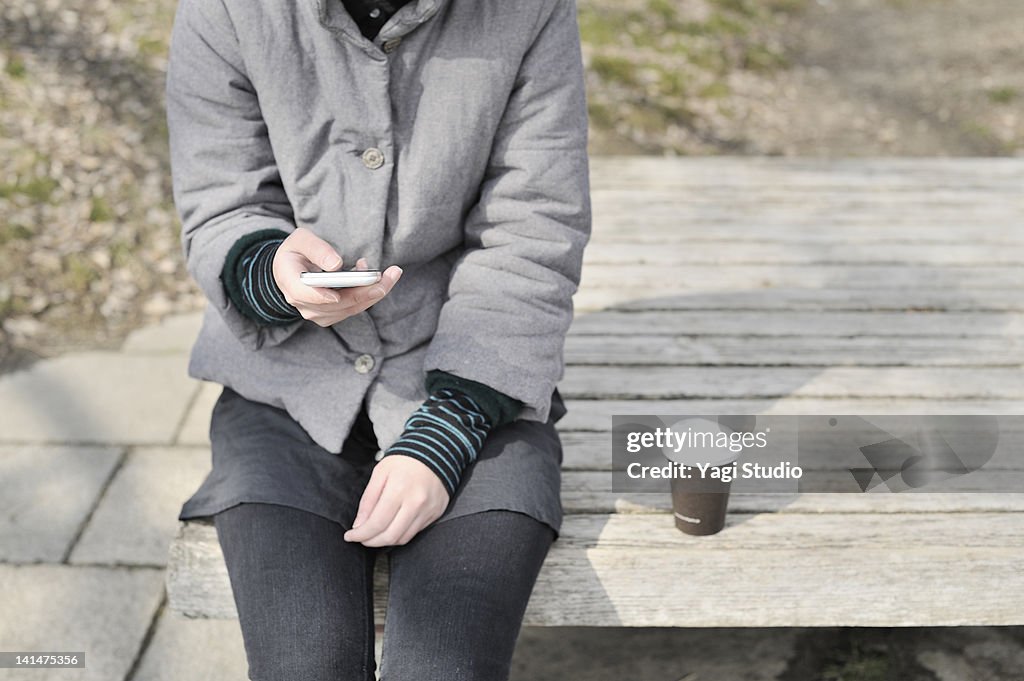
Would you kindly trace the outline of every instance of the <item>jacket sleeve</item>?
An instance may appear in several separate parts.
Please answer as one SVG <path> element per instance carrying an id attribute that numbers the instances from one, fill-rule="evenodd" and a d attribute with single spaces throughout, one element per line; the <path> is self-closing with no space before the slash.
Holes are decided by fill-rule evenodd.
<path id="1" fill-rule="evenodd" d="M 494 139 L 478 202 L 468 213 L 465 223 L 465 251 L 454 264 L 445 303 L 425 358 L 425 371 L 440 370 L 490 386 L 524 404 L 520 419 L 547 421 L 553 390 L 564 373 L 564 339 L 573 316 L 572 297 L 580 282 L 583 250 L 590 237 L 591 219 L 587 149 L 587 117 L 583 70 L 575 0 L 555 0 L 523 60 Z"/>
<path id="2" fill-rule="evenodd" d="M 282 326 L 262 326 L 246 316 L 231 302 L 220 277 L 230 248 L 241 238 L 258 231 L 274 229 L 290 233 L 295 229 L 292 207 L 283 188 L 254 88 L 247 75 L 234 27 L 222 0 L 179 0 L 171 33 L 166 80 L 167 116 L 173 196 L 182 224 L 182 242 L 187 268 L 234 335 L 249 349 L 280 343 L 297 330 L 303 320 Z"/>

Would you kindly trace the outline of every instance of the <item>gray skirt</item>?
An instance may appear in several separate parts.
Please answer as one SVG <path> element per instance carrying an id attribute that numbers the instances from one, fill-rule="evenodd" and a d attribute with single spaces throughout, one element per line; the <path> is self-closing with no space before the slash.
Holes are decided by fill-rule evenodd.
<path id="1" fill-rule="evenodd" d="M 364 406 L 339 455 L 318 446 L 286 410 L 246 399 L 226 386 L 214 406 L 210 428 L 212 469 L 196 492 L 182 505 L 179 520 L 207 517 L 245 501 L 280 504 L 315 513 L 350 528 L 374 465 L 379 448 Z M 552 527 L 557 540 L 562 524 L 561 479 L 562 446 L 555 424 L 567 411 L 557 389 L 553 393 L 549 422 L 518 420 L 491 431 L 476 461 L 465 470 L 460 486 L 442 516 L 435 523 L 481 511 L 502 509 L 522 512 Z"/>

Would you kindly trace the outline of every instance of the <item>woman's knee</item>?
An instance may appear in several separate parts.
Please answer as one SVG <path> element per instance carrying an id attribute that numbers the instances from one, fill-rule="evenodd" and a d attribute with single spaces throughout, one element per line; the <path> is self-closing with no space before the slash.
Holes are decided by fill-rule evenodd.
<path id="1" fill-rule="evenodd" d="M 472 514 L 450 519 L 429 528 L 408 543 L 390 551 L 390 588 L 381 681 L 485 680 L 494 681 L 507 678 L 521 623 L 537 575 L 554 537 L 553 529 L 523 513 L 500 510 Z"/>
<path id="2" fill-rule="evenodd" d="M 362 546 L 343 541 L 344 528 L 329 520 L 290 507 L 249 503 L 236 506 L 214 517 L 225 556 L 249 666 L 249 676 L 255 681 L 272 681 L 298 679 L 314 681 L 366 681 L 373 678 L 372 557 Z"/>
<path id="3" fill-rule="evenodd" d="M 317 641 L 311 641 L 297 647 L 293 654 L 279 654 L 279 648 L 271 647 L 257 654 L 247 654 L 249 662 L 248 678 L 252 681 L 295 681 L 299 679 L 303 681 L 375 681 L 375 662 L 371 659 L 365 660 L 361 657 L 352 658 L 345 654 L 343 649 L 319 645 Z"/>
<path id="4" fill-rule="evenodd" d="M 428 527 L 405 546 L 394 547 L 389 555 L 392 563 L 417 563 L 416 572 L 424 578 L 433 574 L 443 581 L 454 573 L 472 577 L 474 581 L 507 583 L 508 578 L 534 577 L 544 560 L 555 537 L 554 530 L 546 524 L 524 513 L 501 509 L 494 509 L 448 519 Z"/>

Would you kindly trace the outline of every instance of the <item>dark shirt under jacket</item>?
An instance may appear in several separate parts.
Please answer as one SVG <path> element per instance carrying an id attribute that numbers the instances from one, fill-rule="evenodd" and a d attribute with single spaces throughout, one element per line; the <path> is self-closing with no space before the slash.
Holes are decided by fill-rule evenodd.
<path id="1" fill-rule="evenodd" d="M 361 32 L 367 39 L 373 40 L 389 18 L 411 0 L 342 0 L 347 11 L 353 17 Z"/>

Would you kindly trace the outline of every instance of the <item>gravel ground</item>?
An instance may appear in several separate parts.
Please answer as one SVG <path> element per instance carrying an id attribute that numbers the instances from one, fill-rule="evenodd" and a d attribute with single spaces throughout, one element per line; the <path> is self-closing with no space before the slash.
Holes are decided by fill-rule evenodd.
<path id="1" fill-rule="evenodd" d="M 1024 49 L 1024 4 L 1013 0 L 578 0 L 588 82 L 592 153 L 831 155 L 1015 155 L 1024 153 Z M 163 96 L 167 41 L 176 2 L 170 0 L 12 0 L 0 6 L 0 373 L 73 348 L 117 346 L 129 330 L 173 312 L 199 309 L 204 300 L 183 266 L 170 184 Z"/>
<path id="2" fill-rule="evenodd" d="M 1009 156 L 1024 154 L 1024 3 L 1014 0 L 685 0 L 675 3 L 652 0 L 593 0 L 581 3 L 581 23 L 589 65 L 589 93 L 595 153 L 716 154 L 811 156 Z"/>
<path id="3" fill-rule="evenodd" d="M 1014 0 L 819 0 L 785 25 L 783 39 L 791 64 L 768 79 L 754 84 L 747 115 L 735 117 L 736 135 L 743 135 L 750 153 L 821 156 L 1024 156 L 1024 3 Z"/>
<path id="4" fill-rule="evenodd" d="M 186 277 L 179 251 L 177 218 L 171 200 L 163 100 L 166 40 L 173 3 L 96 0 L 6 2 L 0 10 L 0 244 L 0 319 L 2 323 L 0 361 L 11 367 L 37 355 L 51 355 L 72 347 L 116 345 L 127 331 L 153 317 L 201 305 L 198 289 Z"/>

